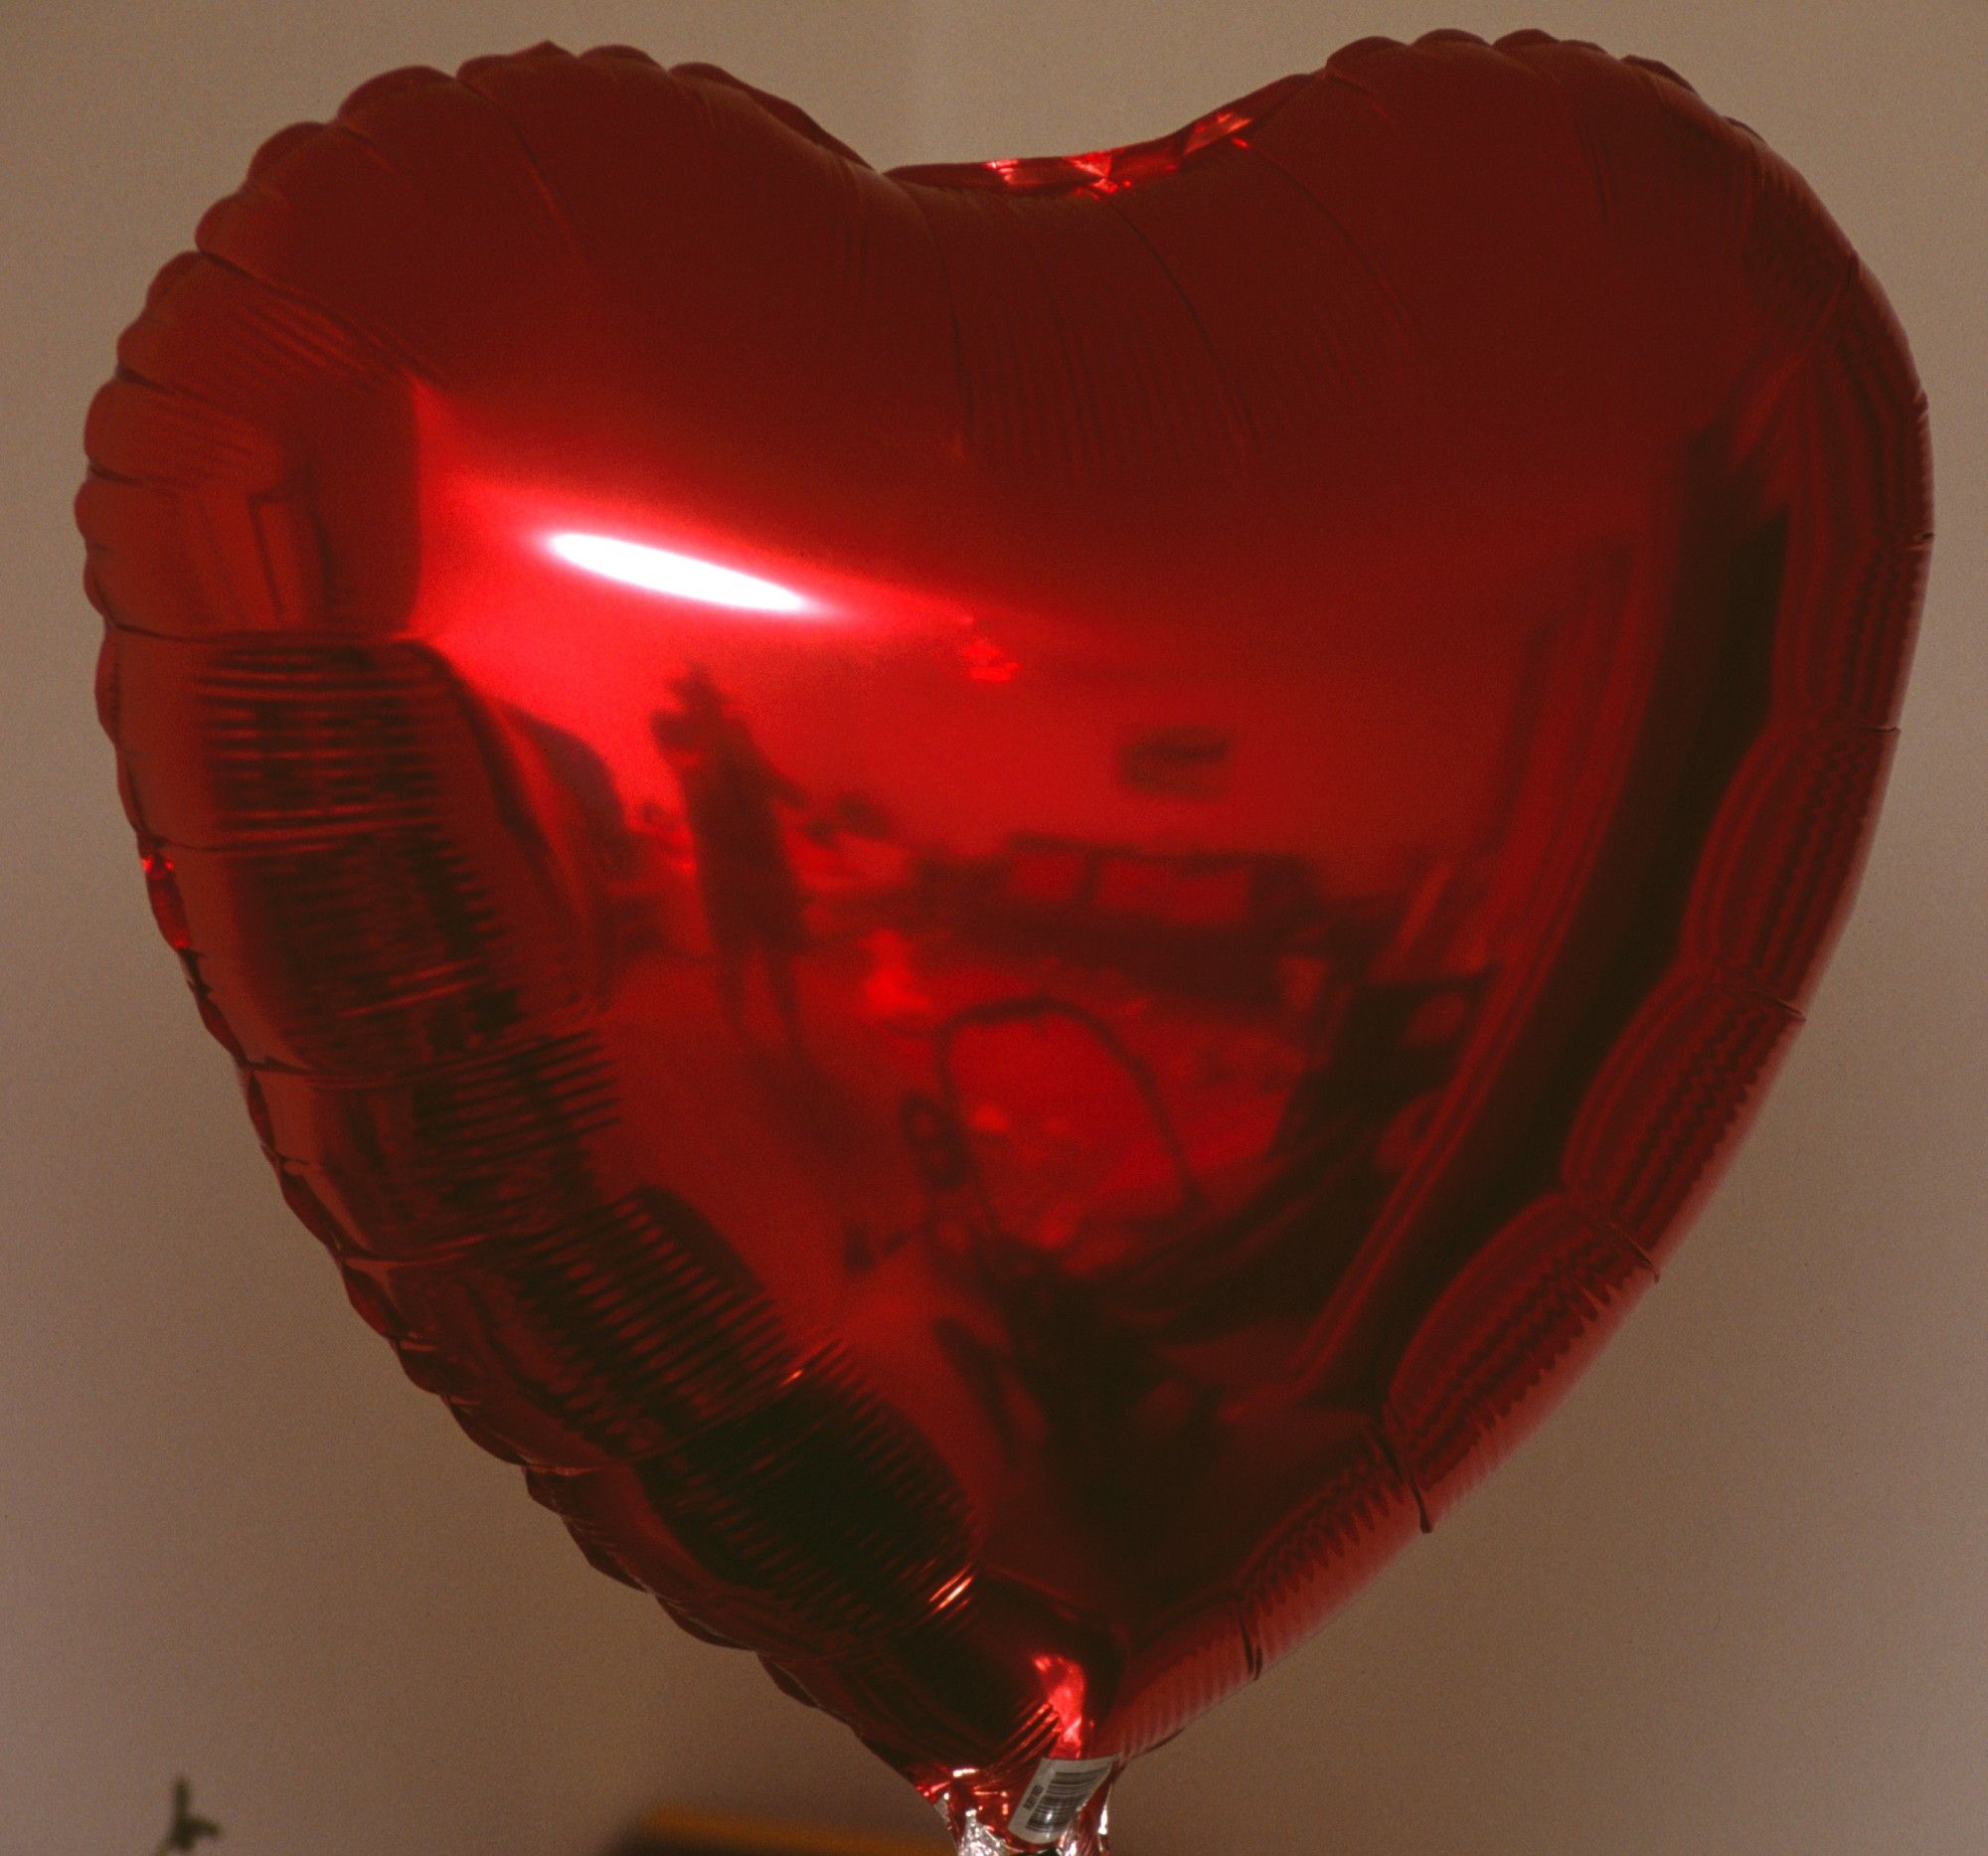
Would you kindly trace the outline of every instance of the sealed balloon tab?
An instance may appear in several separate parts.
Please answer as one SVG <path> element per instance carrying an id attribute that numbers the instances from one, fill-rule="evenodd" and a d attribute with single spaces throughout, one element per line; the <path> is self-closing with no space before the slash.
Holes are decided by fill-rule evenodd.
<path id="1" fill-rule="evenodd" d="M 1109 1775 L 1116 1761 L 1109 1759 L 1082 1761 L 1042 1761 L 1009 1821 L 1009 1836 L 1016 1841 L 1043 1845 L 1057 1841 Z"/>

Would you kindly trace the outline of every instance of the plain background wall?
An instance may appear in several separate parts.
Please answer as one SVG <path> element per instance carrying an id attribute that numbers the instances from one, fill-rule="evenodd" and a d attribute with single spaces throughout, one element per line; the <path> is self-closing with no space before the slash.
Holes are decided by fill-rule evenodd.
<path id="1" fill-rule="evenodd" d="M 797 101 L 878 162 L 1061 151 L 1153 134 L 1366 33 L 1536 25 L 1666 60 L 1804 170 L 1890 290 L 1933 404 L 1939 538 L 1904 744 L 1860 907 L 1777 1093 L 1679 1261 L 1566 1409 L 1486 1489 L 1392 1568 L 1311 1645 L 1122 1781 L 1119 1836 L 1128 1856 L 1318 1855 L 1979 1856 L 1988 1827 L 1988 140 L 1978 93 L 1988 51 L 1983 0 L 703 0 L 703 4 L 542 0 L 12 0 L 0 87 L 0 357 L 10 428 L 0 465 L 5 623 L 0 628 L 0 1851 L 144 1856 L 164 1828 L 167 1783 L 184 1770 L 242 1856 L 582 1856 L 653 1799 L 918 1829 L 923 1807 L 836 1726 L 781 1699 L 747 1659 L 697 1645 L 586 1566 L 506 1469 L 474 1451 L 344 1306 L 325 1260 L 279 1205 L 220 1050 L 205 1039 L 149 919 L 88 697 L 95 638 L 70 518 L 83 411 L 148 280 L 266 135 L 385 69 L 557 40 L 715 61 Z"/>

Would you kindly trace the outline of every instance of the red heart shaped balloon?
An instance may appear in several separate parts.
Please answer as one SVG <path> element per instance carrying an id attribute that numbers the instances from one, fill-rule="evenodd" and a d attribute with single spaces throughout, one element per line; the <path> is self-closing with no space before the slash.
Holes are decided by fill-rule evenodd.
<path id="1" fill-rule="evenodd" d="M 81 516 L 106 636 L 102 698 L 157 908 L 294 1206 L 408 1368 L 566 1519 L 591 1559 L 845 1719 L 981 1840 L 1090 1847 L 1106 1772 L 1253 1675 L 1459 1491 L 1563 1384 L 1642 1288 L 1793 1027 L 1874 812 L 1927 539 L 1920 398 L 1884 300 L 1797 177 L 1668 73 L 1542 37 L 1366 42 L 1154 143 L 1078 157 L 877 174 L 792 108 L 711 70 L 551 49 L 368 84 L 333 121 L 280 134 L 158 281 L 91 416 Z"/>

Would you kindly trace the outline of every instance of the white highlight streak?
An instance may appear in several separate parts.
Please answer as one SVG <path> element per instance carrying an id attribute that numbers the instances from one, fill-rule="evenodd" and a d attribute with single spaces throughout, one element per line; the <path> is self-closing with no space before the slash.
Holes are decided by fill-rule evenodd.
<path id="1" fill-rule="evenodd" d="M 815 610 L 811 600 L 779 584 L 677 552 L 597 534 L 562 532 L 549 537 L 549 547 L 557 557 L 584 571 L 652 592 L 721 607 L 771 613 L 802 614 Z"/>

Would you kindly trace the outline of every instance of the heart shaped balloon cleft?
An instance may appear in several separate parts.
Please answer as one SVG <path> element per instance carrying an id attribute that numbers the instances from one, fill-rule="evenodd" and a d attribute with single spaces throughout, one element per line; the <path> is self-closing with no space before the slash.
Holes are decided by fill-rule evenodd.
<path id="1" fill-rule="evenodd" d="M 1922 398 L 1884 299 L 1796 175 L 1668 72 L 1542 36 L 1364 42 L 1153 143 L 1079 156 L 877 173 L 792 107 L 710 69 L 552 48 L 371 82 L 330 122 L 280 133 L 158 279 L 88 420 L 88 593 L 107 622 L 100 695 L 155 906 L 293 1206 L 408 1369 L 565 1519 L 590 1560 L 841 1718 L 944 1807 L 967 1847 L 1100 1847 L 1105 1779 L 1284 1652 L 1538 1418 L 1648 1283 L 1795 1025 L 1875 813 L 1928 540 Z"/>

